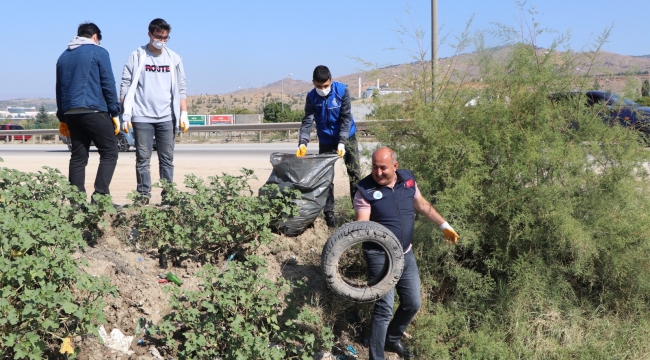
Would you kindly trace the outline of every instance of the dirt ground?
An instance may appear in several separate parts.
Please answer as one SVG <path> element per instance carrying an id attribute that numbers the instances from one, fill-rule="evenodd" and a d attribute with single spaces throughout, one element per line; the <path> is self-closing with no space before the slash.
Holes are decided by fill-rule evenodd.
<path id="1" fill-rule="evenodd" d="M 132 355 L 126 355 L 106 348 L 95 336 L 73 339 L 76 347 L 81 348 L 80 360 L 111 359 L 151 360 L 156 359 L 151 353 L 151 346 L 157 347 L 164 355 L 164 347 L 143 333 L 135 334 L 138 319 L 143 318 L 156 325 L 171 310 L 168 304 L 170 296 L 163 288 L 174 285 L 158 283 L 158 274 L 172 271 L 184 282 L 183 287 L 192 290 L 198 290 L 198 279 L 195 275 L 202 265 L 185 259 L 181 267 L 171 267 L 166 270 L 159 268 L 156 250 L 139 248 L 136 230 L 123 226 L 106 228 L 104 236 L 84 253 L 77 253 L 76 257 L 86 259 L 90 265 L 85 270 L 93 276 L 107 276 L 118 289 L 118 297 L 105 297 L 106 333 L 118 329 L 127 336 L 136 336 L 131 345 Z M 339 304 L 344 308 L 348 306 L 325 288 L 323 276 L 320 270 L 320 253 L 331 232 L 320 217 L 313 225 L 297 238 L 276 235 L 273 243 L 259 248 L 256 252 L 266 257 L 270 278 L 282 276 L 292 281 L 301 280 L 310 287 L 313 294 L 323 304 Z M 238 174 L 241 167 L 252 168 L 260 179 L 250 183 L 254 191 L 262 185 L 272 170 L 267 156 L 242 157 L 229 155 L 217 162 L 206 162 L 205 158 L 188 155 L 176 155 L 175 160 L 175 178 L 178 184 L 185 174 L 192 173 L 203 178 L 220 173 Z M 60 169 L 62 173 L 67 174 L 69 153 L 61 152 L 43 159 L 32 155 L 9 156 L 2 154 L 4 161 L 0 166 L 26 171 L 39 171 L 43 165 Z M 125 205 L 128 201 L 126 196 L 135 186 L 134 171 L 135 153 L 121 153 L 111 187 L 114 202 Z M 358 352 L 358 359 L 367 359 L 367 350 L 363 345 L 363 337 L 358 329 L 349 328 L 346 321 L 331 318 L 331 313 L 328 320 L 336 326 L 335 333 L 338 337 L 337 348 L 333 350 L 335 355 L 343 354 L 342 350 L 349 344 Z M 335 197 L 343 197 L 348 195 L 348 184 L 342 161 L 336 164 Z M 91 190 L 99 155 L 95 151 L 90 157 L 86 182 L 86 187 Z M 321 352 L 314 359 L 336 359 L 328 352 Z M 154 154 L 152 165 L 154 182 L 157 177 L 157 160 Z M 160 203 L 160 189 L 154 189 L 153 203 Z M 397 359 L 395 354 L 387 358 Z M 128 214 L 129 208 L 122 211 Z"/>
<path id="2" fill-rule="evenodd" d="M 79 359 L 84 360 L 109 359 L 114 360 L 152 360 L 156 358 L 151 355 L 151 346 L 155 347 L 161 354 L 165 354 L 164 345 L 143 332 L 135 335 L 138 319 L 143 318 L 148 323 L 158 324 L 172 309 L 168 305 L 170 294 L 164 291 L 165 287 L 176 286 L 170 283 L 158 283 L 158 274 L 170 271 L 176 274 L 183 282 L 183 288 L 190 290 L 198 290 L 199 280 L 195 275 L 202 265 L 189 259 L 184 261 L 180 267 L 171 266 L 165 270 L 158 267 L 157 253 L 153 250 L 139 249 L 137 245 L 137 233 L 122 227 L 108 229 L 101 239 L 84 253 L 77 253 L 75 257 L 87 259 L 89 266 L 85 271 L 95 276 L 106 276 L 117 287 L 119 295 L 117 298 L 110 296 L 105 297 L 106 306 L 104 310 L 107 320 L 105 328 L 109 334 L 115 327 L 127 336 L 134 336 L 130 349 L 135 353 L 128 355 L 108 349 L 95 337 L 91 336 L 75 339 L 75 345 L 81 348 Z M 320 253 L 331 232 L 319 217 L 312 226 L 296 238 L 275 234 L 275 239 L 271 244 L 260 247 L 254 252 L 267 258 L 268 275 L 272 280 L 281 276 L 292 281 L 301 281 L 309 286 L 313 296 L 319 297 L 322 304 L 333 302 L 342 303 L 334 294 L 328 292 L 320 268 Z M 363 345 L 359 332 L 349 327 L 346 322 L 330 318 L 326 319 L 340 325 L 334 332 L 340 337 L 333 353 L 323 351 L 313 358 L 321 360 L 333 360 L 350 344 L 358 353 L 358 359 L 367 359 L 367 350 Z M 227 267 L 227 261 L 223 260 L 218 266 L 223 268 Z M 397 359 L 396 355 L 389 354 L 388 359 Z"/>

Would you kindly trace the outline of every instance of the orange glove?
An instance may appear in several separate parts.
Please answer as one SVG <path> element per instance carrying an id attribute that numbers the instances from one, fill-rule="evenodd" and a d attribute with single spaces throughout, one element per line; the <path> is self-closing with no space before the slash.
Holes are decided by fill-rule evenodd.
<path id="1" fill-rule="evenodd" d="M 65 138 L 70 138 L 70 132 L 66 123 L 62 122 L 60 122 L 59 127 L 59 131 L 60 135 L 67 137 Z"/>
<path id="2" fill-rule="evenodd" d="M 117 136 L 119 134 L 120 128 L 118 117 L 112 117 L 112 121 L 114 125 L 114 135 Z"/>
<path id="3" fill-rule="evenodd" d="M 447 242 L 451 244 L 456 244 L 459 237 L 459 236 L 450 225 L 446 222 L 444 222 L 440 227 L 445 237 Z"/>
<path id="4" fill-rule="evenodd" d="M 296 152 L 296 156 L 299 157 L 303 157 L 306 155 L 307 151 L 306 145 L 305 144 L 301 144 Z"/>

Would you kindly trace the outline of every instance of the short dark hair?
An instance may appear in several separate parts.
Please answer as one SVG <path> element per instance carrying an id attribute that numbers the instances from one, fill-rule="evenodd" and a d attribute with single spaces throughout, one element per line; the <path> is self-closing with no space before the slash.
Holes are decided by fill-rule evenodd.
<path id="1" fill-rule="evenodd" d="M 155 18 L 157 19 L 152 20 L 149 25 L 148 28 L 149 33 L 154 34 L 157 32 L 161 31 L 165 31 L 170 32 L 171 30 L 171 25 L 170 25 L 164 20 L 160 18 Z"/>
<path id="2" fill-rule="evenodd" d="M 90 38 L 97 33 L 97 37 L 100 42 L 102 38 L 101 31 L 95 24 L 90 22 L 86 22 L 79 25 L 77 33 L 77 36 L 82 37 Z"/>
<path id="3" fill-rule="evenodd" d="M 331 74 L 329 70 L 326 66 L 322 65 L 319 65 L 314 69 L 313 74 L 313 81 L 320 83 L 326 82 L 328 80 L 332 78 Z"/>

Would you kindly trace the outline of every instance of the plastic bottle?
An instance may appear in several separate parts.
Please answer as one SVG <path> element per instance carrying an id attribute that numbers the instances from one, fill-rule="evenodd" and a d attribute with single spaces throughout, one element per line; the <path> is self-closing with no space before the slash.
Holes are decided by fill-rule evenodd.
<path id="1" fill-rule="evenodd" d="M 182 281 L 172 273 L 170 272 L 168 272 L 166 276 L 167 280 L 168 280 L 174 283 L 179 286 L 183 285 L 182 284 Z"/>

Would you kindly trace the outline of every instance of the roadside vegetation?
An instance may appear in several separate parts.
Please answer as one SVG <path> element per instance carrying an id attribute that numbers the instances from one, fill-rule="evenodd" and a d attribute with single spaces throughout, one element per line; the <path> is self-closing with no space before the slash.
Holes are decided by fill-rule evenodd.
<path id="1" fill-rule="evenodd" d="M 484 48 L 481 34 L 473 38 L 466 35 L 459 40 L 458 51 L 474 45 L 481 54 L 474 66 L 480 70 L 481 82 L 471 82 L 464 73 L 446 69 L 437 76 L 432 95 L 430 63 L 422 63 L 421 70 L 407 75 L 407 83 L 413 91 L 401 104 L 376 99 L 377 115 L 392 119 L 407 119 L 374 128 L 378 141 L 397 150 L 400 166 L 414 171 L 423 195 L 429 198 L 460 234 L 459 246 L 446 246 L 432 225 L 418 221 L 415 250 L 422 280 L 423 308 L 411 326 L 412 344 L 421 358 L 506 359 L 643 358 L 650 350 L 646 337 L 650 319 L 650 192 L 647 169 L 648 153 L 635 131 L 605 124 L 597 113 L 605 108 L 587 108 L 582 98 L 564 102 L 550 102 L 550 94 L 590 89 L 593 81 L 588 72 L 577 74 L 575 68 L 590 69 L 610 31 L 606 29 L 589 52 L 556 51 L 567 45 L 568 37 L 560 34 L 550 48 L 539 50 L 536 39 L 547 32 L 533 19 L 522 20 L 521 29 L 499 26 L 489 34 L 499 36 L 512 50 L 505 58 L 494 58 L 494 52 Z M 633 92 L 635 86 L 622 93 L 634 99 Z M 475 106 L 464 106 L 470 99 L 477 99 Z"/>
<path id="2" fill-rule="evenodd" d="M 540 50 L 536 39 L 546 31 L 534 22 L 522 20 L 522 31 L 499 25 L 493 32 L 512 50 L 503 58 L 485 47 L 481 33 L 471 38 L 465 30 L 456 46 L 459 54 L 472 45 L 480 54 L 472 65 L 480 70 L 479 81 L 452 66 L 437 74 L 433 89 L 431 68 L 420 50 L 415 52 L 415 63 L 403 77 L 409 92 L 397 98 L 375 97 L 374 118 L 402 120 L 382 123 L 371 129 L 380 143 L 396 149 L 400 166 L 415 171 L 419 188 L 461 235 L 458 246 L 447 245 L 434 225 L 418 219 L 414 246 L 421 276 L 423 307 L 408 330 L 412 338 L 406 340 L 420 359 L 579 359 L 644 358 L 650 351 L 646 338 L 650 320 L 650 189 L 648 185 L 648 152 L 634 130 L 603 124 L 599 107 L 588 108 L 579 98 L 551 102 L 551 94 L 594 88 L 589 71 L 576 73 L 575 68 L 590 69 L 609 33 L 607 28 L 589 52 L 558 51 L 569 39 L 561 34 L 550 47 Z M 372 305 L 347 302 L 316 285 L 320 249 L 304 254 L 297 278 L 269 277 L 267 260 L 257 250 L 276 245 L 271 220 L 295 214 L 295 193 L 269 189 L 276 197 L 256 197 L 247 182 L 255 175 L 244 169 L 240 176 L 220 175 L 205 180 L 188 175 L 183 192 L 171 184 L 161 184 L 167 195 L 165 205 L 144 207 L 133 204 L 117 215 L 109 199 L 100 196 L 91 204 L 54 169 L 28 174 L 0 167 L 0 357 L 17 359 L 74 358 L 80 354 L 81 340 L 87 341 L 106 320 L 104 299 L 121 295 L 109 279 L 87 275 L 82 254 L 111 227 L 125 245 L 165 256 L 173 267 L 189 261 L 200 264 L 198 289 L 168 284 L 169 310 L 158 324 L 147 324 L 145 341 L 156 345 L 165 358 L 198 359 L 313 359 L 314 354 L 362 348 Z M 300 113 L 270 102 L 267 120 L 281 122 Z M 354 219 L 348 198 L 337 200 L 336 213 L 341 222 Z M 622 94 L 634 100 L 640 84 L 632 84 Z M 415 32 L 419 50 L 424 48 L 421 32 Z M 290 255 L 283 265 L 295 260 Z"/>

